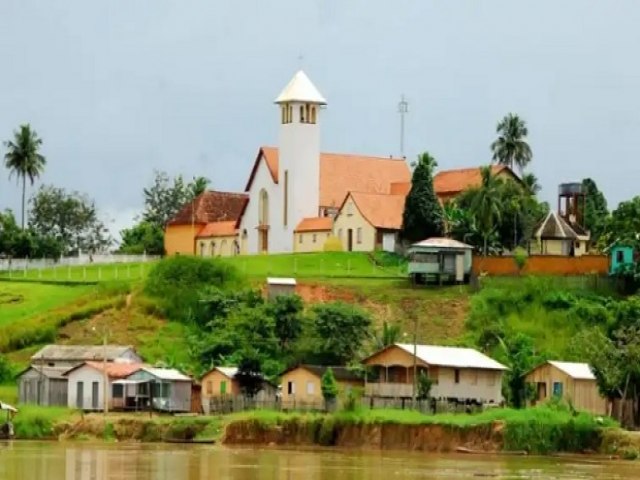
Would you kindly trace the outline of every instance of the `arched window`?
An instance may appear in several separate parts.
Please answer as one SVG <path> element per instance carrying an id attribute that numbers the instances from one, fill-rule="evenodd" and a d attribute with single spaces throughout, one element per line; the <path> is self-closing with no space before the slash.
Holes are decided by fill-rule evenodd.
<path id="1" fill-rule="evenodd" d="M 307 123 L 309 123 L 311 122 L 310 111 L 310 106 L 311 105 L 307 104 L 305 106 L 305 116 Z"/>
<path id="2" fill-rule="evenodd" d="M 205 244 L 206 243 L 202 242 L 200 244 L 200 255 L 203 256 L 205 255 Z"/>
<path id="3" fill-rule="evenodd" d="M 316 107 L 312 105 L 311 110 L 310 123 L 315 124 L 316 122 Z"/>
<path id="4" fill-rule="evenodd" d="M 304 110 L 304 106 L 301 105 L 299 108 L 300 119 L 300 123 L 305 123 L 305 117 Z"/>
<path id="5" fill-rule="evenodd" d="M 283 124 L 287 123 L 287 119 L 286 116 L 287 110 L 285 105 L 282 105 L 281 108 L 281 123 Z"/>
<path id="6" fill-rule="evenodd" d="M 288 107 L 289 116 L 288 117 L 288 123 L 292 123 L 293 121 L 293 108 L 290 104 Z"/>
<path id="7" fill-rule="evenodd" d="M 269 225 L 269 200 L 267 191 L 265 189 L 261 189 L 259 197 L 259 210 L 258 219 L 260 225 Z"/>
<path id="8" fill-rule="evenodd" d="M 215 241 L 211 241 L 210 244 L 210 255 L 213 256 L 215 255 Z"/>

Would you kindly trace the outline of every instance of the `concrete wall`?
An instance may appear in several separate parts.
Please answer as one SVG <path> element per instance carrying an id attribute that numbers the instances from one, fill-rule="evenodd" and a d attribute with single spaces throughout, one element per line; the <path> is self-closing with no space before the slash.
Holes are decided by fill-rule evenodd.
<path id="1" fill-rule="evenodd" d="M 168 255 L 174 255 L 177 253 L 185 255 L 194 255 L 194 242 L 195 236 L 203 226 L 202 224 L 197 224 L 192 227 L 192 225 L 170 225 L 166 227 L 165 232 L 164 244 L 166 253 Z"/>
<path id="2" fill-rule="evenodd" d="M 574 257 L 547 255 L 533 255 L 528 258 L 522 274 L 549 275 L 606 275 L 609 269 L 609 257 L 605 255 L 585 255 L 578 257 Z M 512 256 L 498 257 L 490 257 L 474 256 L 472 268 L 474 273 L 478 275 L 482 273 L 490 275 L 518 275 L 518 270 Z"/>
<path id="3" fill-rule="evenodd" d="M 228 236 L 221 236 L 206 238 L 199 238 L 196 242 L 196 255 L 205 257 L 218 256 L 228 257 L 236 255 L 235 242 L 239 242 L 238 235 L 230 235 Z"/>
<path id="4" fill-rule="evenodd" d="M 325 241 L 331 236 L 331 231 L 319 231 L 315 232 L 304 232 L 294 233 L 294 251 L 298 253 L 315 252 L 323 251 Z"/>
<path id="5" fill-rule="evenodd" d="M 104 378 L 103 373 L 89 366 L 86 365 L 75 370 L 67 375 L 68 379 L 68 408 L 78 408 L 86 410 L 102 410 L 104 407 Z M 96 406 L 93 403 L 93 384 L 95 381 L 98 385 L 98 394 Z M 81 404 L 77 404 L 77 400 L 78 385 L 81 381 L 83 385 L 82 390 Z M 110 386 L 107 386 L 107 398 L 109 402 L 111 401 Z"/>
<path id="6" fill-rule="evenodd" d="M 334 221 L 334 235 L 340 239 L 344 251 L 348 251 L 348 231 L 352 229 L 352 251 L 370 252 L 375 250 L 376 244 L 376 230 L 362 215 L 357 208 L 350 196 Z M 358 228 L 361 232 L 361 241 L 358 243 Z"/>

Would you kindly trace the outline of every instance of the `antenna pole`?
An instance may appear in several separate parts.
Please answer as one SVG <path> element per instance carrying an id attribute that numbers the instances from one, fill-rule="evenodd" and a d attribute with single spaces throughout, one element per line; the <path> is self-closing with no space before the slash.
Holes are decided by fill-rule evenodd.
<path id="1" fill-rule="evenodd" d="M 405 116 L 408 112 L 408 103 L 403 94 L 400 101 L 398 105 L 398 111 L 400 115 L 400 151 L 401 157 L 405 158 L 404 151 L 404 144 L 405 122 Z"/>

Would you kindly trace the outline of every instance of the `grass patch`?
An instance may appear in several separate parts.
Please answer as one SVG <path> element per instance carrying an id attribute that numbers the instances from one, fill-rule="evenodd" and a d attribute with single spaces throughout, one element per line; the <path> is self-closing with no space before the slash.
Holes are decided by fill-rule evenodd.
<path id="1" fill-rule="evenodd" d="M 7 280 L 29 280 L 39 282 L 69 282 L 71 283 L 115 281 L 139 281 L 145 279 L 150 268 L 154 262 L 141 262 L 137 263 L 127 263 L 95 264 L 80 266 L 58 266 L 41 269 L 34 269 L 18 271 L 0 271 L 0 278 Z"/>
<path id="2" fill-rule="evenodd" d="M 0 401 L 7 403 L 13 406 L 16 406 L 18 402 L 18 388 L 16 384 L 5 384 L 0 386 Z"/>
<path id="3" fill-rule="evenodd" d="M 61 422 L 68 421 L 76 411 L 67 408 L 57 407 L 22 406 L 13 421 L 15 433 L 17 439 L 46 439 L 54 437 L 54 427 Z"/>

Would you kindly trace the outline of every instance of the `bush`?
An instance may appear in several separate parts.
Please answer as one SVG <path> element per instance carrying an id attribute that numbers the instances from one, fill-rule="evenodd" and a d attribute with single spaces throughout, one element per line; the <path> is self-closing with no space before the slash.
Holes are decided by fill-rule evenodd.
<path id="1" fill-rule="evenodd" d="M 343 249 L 341 240 L 337 237 L 333 236 L 330 236 L 325 242 L 323 246 L 323 251 L 328 252 L 341 252 Z"/>
<path id="2" fill-rule="evenodd" d="M 527 251 L 523 248 L 521 247 L 517 247 L 514 252 L 514 262 L 515 262 L 519 272 L 523 270 L 526 265 L 528 257 Z"/>
<path id="3" fill-rule="evenodd" d="M 328 368 L 323 375 L 321 379 L 321 386 L 322 394 L 326 402 L 331 402 L 337 397 L 338 393 L 338 385 L 332 370 L 331 368 Z"/>

